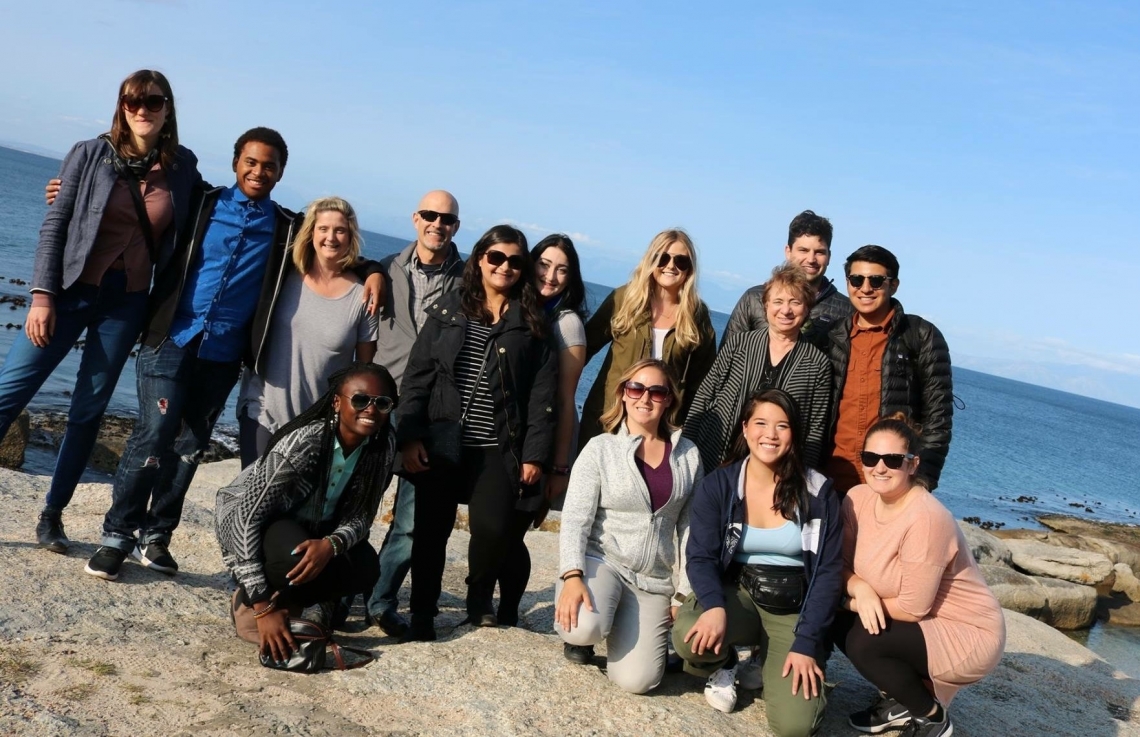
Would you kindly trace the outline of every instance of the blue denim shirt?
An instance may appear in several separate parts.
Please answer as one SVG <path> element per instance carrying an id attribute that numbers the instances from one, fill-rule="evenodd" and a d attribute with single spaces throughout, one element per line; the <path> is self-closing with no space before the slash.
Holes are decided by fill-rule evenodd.
<path id="1" fill-rule="evenodd" d="M 271 200 L 251 200 L 235 186 L 220 192 L 193 266 L 186 275 L 186 282 L 171 326 L 170 337 L 178 347 L 184 347 L 200 334 L 202 338 L 198 353 L 201 359 L 221 362 L 240 361 L 248 341 L 248 328 L 256 310 L 268 260 L 273 244 L 276 210 Z"/>

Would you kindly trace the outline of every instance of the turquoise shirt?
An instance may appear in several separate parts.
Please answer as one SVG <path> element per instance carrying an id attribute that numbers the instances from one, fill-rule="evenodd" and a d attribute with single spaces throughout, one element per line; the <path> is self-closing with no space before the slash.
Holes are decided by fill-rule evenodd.
<path id="1" fill-rule="evenodd" d="M 802 528 L 793 521 L 787 521 L 779 528 L 760 528 L 744 525 L 739 543 L 733 559 L 744 564 L 803 567 Z"/>
<path id="2" fill-rule="evenodd" d="M 370 438 L 365 438 L 364 442 L 353 451 L 346 458 L 338 438 L 334 434 L 334 445 L 332 457 L 329 469 L 328 484 L 322 515 L 322 521 L 326 522 L 333 521 L 338 502 L 349 480 L 352 476 L 355 466 L 361 454 L 362 448 L 369 442 Z"/>

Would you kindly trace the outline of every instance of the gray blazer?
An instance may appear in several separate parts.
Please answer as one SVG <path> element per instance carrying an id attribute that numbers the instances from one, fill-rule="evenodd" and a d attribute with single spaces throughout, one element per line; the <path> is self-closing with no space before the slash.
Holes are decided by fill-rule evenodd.
<path id="1" fill-rule="evenodd" d="M 409 271 L 413 268 L 412 257 L 415 247 L 413 243 L 400 252 L 386 257 L 380 261 L 386 279 L 385 302 L 379 316 L 376 362 L 386 367 L 398 385 L 401 383 L 410 353 L 418 335 L 415 321 L 412 314 L 411 288 Z M 458 288 L 461 282 L 464 265 L 456 247 L 452 244 L 452 251 L 444 265 L 444 294 Z"/>
<path id="2" fill-rule="evenodd" d="M 118 176 L 112 163 L 110 142 L 98 138 L 77 143 L 64 159 L 60 173 L 61 185 L 55 201 L 49 208 L 41 228 L 34 264 L 31 289 L 57 295 L 74 284 L 82 272 L 95 243 L 104 211 Z M 158 269 L 162 268 L 172 255 L 177 232 L 185 225 L 189 210 L 191 189 L 202 180 L 197 168 L 197 159 L 189 149 L 179 145 L 175 162 L 166 173 L 174 208 L 173 227 L 169 227 L 160 239 Z"/>

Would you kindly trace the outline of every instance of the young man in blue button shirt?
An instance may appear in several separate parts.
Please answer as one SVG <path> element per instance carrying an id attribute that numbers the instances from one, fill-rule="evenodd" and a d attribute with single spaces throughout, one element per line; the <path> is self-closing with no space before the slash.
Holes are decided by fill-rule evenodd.
<path id="1" fill-rule="evenodd" d="M 132 553 L 143 565 L 168 574 L 177 572 L 177 564 L 167 548 L 180 519 L 184 498 L 224 405 L 240 374 L 243 361 L 254 368 L 263 360 L 266 333 L 280 288 L 291 264 L 286 253 L 301 219 L 268 198 L 286 166 L 288 150 L 280 134 L 268 128 L 255 128 L 242 135 L 235 145 L 233 167 L 237 180 L 233 187 L 203 190 L 187 236 L 167 268 L 156 277 L 136 370 L 140 414 L 115 474 L 111 507 L 104 519 L 102 545 L 84 568 L 88 574 L 114 581 L 127 555 Z M 372 279 L 372 292 L 380 277 Z"/>

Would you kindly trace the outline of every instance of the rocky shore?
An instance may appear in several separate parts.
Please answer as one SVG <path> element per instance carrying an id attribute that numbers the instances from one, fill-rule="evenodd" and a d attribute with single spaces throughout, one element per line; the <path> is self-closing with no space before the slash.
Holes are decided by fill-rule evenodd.
<path id="1" fill-rule="evenodd" d="M 528 536 L 534 565 L 521 628 L 475 629 L 460 625 L 467 534 L 457 530 L 449 546 L 438 643 L 397 645 L 374 628 L 340 637 L 377 654 L 377 662 L 356 671 L 304 676 L 267 671 L 257 664 L 252 647 L 234 637 L 227 615 L 228 585 L 212 531 L 214 491 L 237 473 L 236 460 L 203 465 L 187 500 L 184 519 L 172 546 L 182 570 L 173 580 L 128 562 L 119 583 L 107 583 L 83 574 L 81 566 L 97 545 L 99 525 L 109 499 L 107 478 L 93 473 L 81 484 L 64 518 L 74 545 L 65 558 L 37 549 L 30 543 L 34 518 L 50 480 L 45 476 L 0 469 L 0 496 L 6 512 L 0 520 L 0 642 L 0 734 L 47 735 L 165 734 L 181 735 L 534 734 L 769 734 L 759 693 L 742 692 L 737 712 L 725 715 L 706 706 L 698 679 L 670 673 L 654 695 L 639 697 L 618 692 L 596 666 L 576 666 L 562 659 L 560 641 L 551 632 L 558 537 L 546 531 Z M 1007 610 L 1008 644 L 1002 663 L 988 679 L 963 690 L 952 706 L 958 735 L 1140 735 L 1140 685 L 1079 644 L 1031 617 Z M 863 706 L 874 692 L 838 653 L 829 664 L 828 679 L 836 683 L 822 735 L 852 735 L 844 715 Z M 1010 541 L 979 537 L 1002 560 Z M 41 467 L 51 457 L 33 446 L 29 465 Z M 1012 550 L 1006 561 L 986 564 L 1016 573 Z M 371 537 L 381 540 L 385 530 L 379 521 Z"/>

